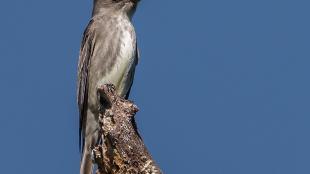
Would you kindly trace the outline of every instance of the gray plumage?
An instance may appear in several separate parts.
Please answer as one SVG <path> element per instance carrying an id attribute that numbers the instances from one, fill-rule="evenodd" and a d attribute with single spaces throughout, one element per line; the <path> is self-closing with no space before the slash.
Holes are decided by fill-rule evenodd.
<path id="1" fill-rule="evenodd" d="M 78 70 L 78 91 L 77 96 L 80 114 L 80 139 L 82 142 L 82 158 L 80 172 L 82 174 L 88 174 L 92 173 L 92 167 L 90 147 L 96 144 L 98 136 L 98 108 L 99 104 L 97 98 L 97 87 L 101 85 L 110 83 L 114 84 L 119 95 L 127 98 L 134 78 L 135 67 L 138 61 L 138 55 L 136 37 L 134 28 L 131 22 L 131 18 L 135 10 L 138 0 L 94 0 L 94 5 L 92 17 L 84 33 L 80 51 Z"/>

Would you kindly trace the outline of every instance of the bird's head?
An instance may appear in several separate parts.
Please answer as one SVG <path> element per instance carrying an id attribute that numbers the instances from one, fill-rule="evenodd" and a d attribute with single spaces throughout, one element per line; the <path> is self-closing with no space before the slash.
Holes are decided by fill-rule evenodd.
<path id="1" fill-rule="evenodd" d="M 94 0 L 93 16 L 94 15 L 101 12 L 99 11 L 109 11 L 112 13 L 122 12 L 127 14 L 130 16 L 132 16 L 135 11 L 138 4 L 140 0 Z"/>

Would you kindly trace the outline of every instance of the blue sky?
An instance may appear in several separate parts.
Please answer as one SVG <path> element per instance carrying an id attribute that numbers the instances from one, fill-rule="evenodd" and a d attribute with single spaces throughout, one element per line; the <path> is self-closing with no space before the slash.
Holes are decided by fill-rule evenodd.
<path id="1" fill-rule="evenodd" d="M 310 174 L 310 141 L 309 137 L 310 127 L 310 78 L 310 43 L 309 2 L 304 0 L 268 0 L 253 1 L 237 0 L 233 1 L 225 0 L 210 1 L 206 0 L 189 1 L 185 0 L 163 0 L 151 1 L 143 0 L 134 18 L 141 54 L 131 97 L 141 109 L 137 116 L 138 126 L 146 144 L 153 156 L 165 173 L 259 174 Z M 61 174 L 78 173 L 80 157 L 78 147 L 78 114 L 75 97 L 76 91 L 76 70 L 79 47 L 83 31 L 89 20 L 92 4 L 91 0 L 44 1 L 34 0 L 11 0 L 0 2 L 0 61 L 0 104 L 1 108 L 0 127 L 1 146 L 0 153 L 1 173 L 15 174 L 19 173 L 30 174 L 42 173 L 51 174 L 57 173 Z"/>

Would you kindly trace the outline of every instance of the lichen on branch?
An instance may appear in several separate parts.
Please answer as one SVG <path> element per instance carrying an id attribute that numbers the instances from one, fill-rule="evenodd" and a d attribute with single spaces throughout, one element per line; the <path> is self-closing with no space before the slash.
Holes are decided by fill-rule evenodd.
<path id="1" fill-rule="evenodd" d="M 118 96 L 113 85 L 107 84 L 98 88 L 98 99 L 102 105 L 98 107 L 100 112 L 98 123 L 100 127 L 99 140 L 97 145 L 93 149 L 94 162 L 96 163 L 98 167 L 97 174 L 160 174 L 162 173 L 160 169 L 156 164 L 145 146 L 132 120 L 139 109 L 133 102 L 124 99 Z"/>

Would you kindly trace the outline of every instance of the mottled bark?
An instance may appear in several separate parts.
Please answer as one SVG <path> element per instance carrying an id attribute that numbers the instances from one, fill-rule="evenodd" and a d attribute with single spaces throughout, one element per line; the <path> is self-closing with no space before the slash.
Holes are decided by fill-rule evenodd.
<path id="1" fill-rule="evenodd" d="M 96 147 L 93 148 L 94 161 L 98 166 L 97 174 L 160 174 L 162 173 L 159 167 L 155 163 L 150 155 L 137 131 L 132 120 L 135 114 L 138 110 L 137 106 L 130 101 L 121 98 L 117 95 L 113 85 L 104 85 L 98 89 L 98 98 L 104 107 L 99 107 L 100 113 L 99 117 L 100 135 L 99 141 Z"/>

